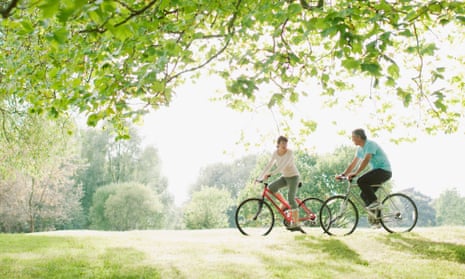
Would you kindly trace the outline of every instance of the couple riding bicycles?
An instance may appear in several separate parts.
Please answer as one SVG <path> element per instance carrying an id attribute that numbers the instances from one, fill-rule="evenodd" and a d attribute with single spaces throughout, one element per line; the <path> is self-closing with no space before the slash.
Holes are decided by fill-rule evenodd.
<path id="1" fill-rule="evenodd" d="M 358 147 L 355 155 L 352 161 L 344 171 L 335 177 L 338 181 L 346 178 L 350 180 L 359 175 L 370 165 L 371 169 L 360 176 L 356 181 L 361 191 L 360 197 L 363 199 L 367 210 L 376 211 L 380 206 L 375 193 L 378 188 L 371 186 L 382 184 L 391 178 L 392 174 L 390 163 L 385 153 L 377 143 L 368 139 L 363 129 L 357 129 L 352 132 L 352 141 Z M 300 230 L 298 205 L 295 198 L 299 182 L 299 172 L 295 164 L 294 158 L 292 150 L 287 148 L 288 140 L 285 136 L 280 136 L 277 141 L 277 150 L 273 153 L 271 158 L 262 173 L 259 180 L 265 181 L 270 177 L 277 174 L 282 174 L 279 178 L 268 185 L 268 189 L 275 195 L 283 199 L 278 190 L 284 187 L 289 187 L 288 196 L 288 201 L 291 208 L 291 221 L 286 228 L 292 231 L 296 231 Z M 273 166 L 276 166 L 273 170 Z"/>

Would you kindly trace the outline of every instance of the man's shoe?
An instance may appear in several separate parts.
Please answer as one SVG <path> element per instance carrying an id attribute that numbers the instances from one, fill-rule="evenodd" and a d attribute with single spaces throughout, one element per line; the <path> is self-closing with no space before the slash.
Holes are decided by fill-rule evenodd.
<path id="1" fill-rule="evenodd" d="M 371 225 L 371 229 L 380 229 L 381 228 L 381 224 L 378 222 L 376 222 Z"/>

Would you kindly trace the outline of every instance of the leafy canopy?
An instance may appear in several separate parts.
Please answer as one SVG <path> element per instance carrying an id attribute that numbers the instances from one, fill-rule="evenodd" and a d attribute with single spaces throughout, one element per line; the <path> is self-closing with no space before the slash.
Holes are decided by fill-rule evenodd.
<path id="1" fill-rule="evenodd" d="M 399 118 L 393 114 L 390 104 L 398 102 L 408 108 L 416 108 L 422 113 L 423 129 L 430 131 L 444 130 L 452 132 L 457 130 L 459 120 L 463 115 L 464 73 L 453 68 L 464 63 L 463 55 L 441 52 L 443 38 L 452 45 L 462 42 L 465 19 L 465 4 L 461 1 L 379 0 L 375 1 L 193 0 L 189 1 L 175 0 L 10 0 L 0 2 L 0 83 L 0 99 L 16 102 L 17 108 L 33 113 L 45 113 L 55 116 L 73 111 L 86 114 L 88 125 L 94 126 L 104 119 L 110 120 L 124 135 L 124 120 L 136 121 L 145 111 L 169 104 L 177 86 L 185 80 L 198 78 L 202 72 L 219 75 L 226 81 L 227 91 L 223 97 L 233 108 L 241 110 L 250 109 L 257 103 L 280 107 L 297 102 L 310 93 L 305 82 L 314 81 L 316 85 L 311 93 L 326 96 L 331 105 L 348 98 L 352 103 L 363 104 L 370 97 L 386 101 L 378 109 L 380 114 L 385 114 L 383 127 L 390 130 Z M 382 94 L 375 96 L 370 92 L 345 93 L 359 83 L 367 81 Z M 413 125 L 415 121 L 399 119 L 406 125 Z M 438 64 L 439 57 L 453 61 Z M 315 125 L 309 122 L 309 130 Z"/>

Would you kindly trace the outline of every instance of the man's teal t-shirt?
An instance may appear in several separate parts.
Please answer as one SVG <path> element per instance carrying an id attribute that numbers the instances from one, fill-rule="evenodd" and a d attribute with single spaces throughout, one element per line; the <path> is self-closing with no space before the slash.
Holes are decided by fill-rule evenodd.
<path id="1" fill-rule="evenodd" d="M 366 155 L 367 154 L 373 154 L 369 163 L 372 169 L 382 169 L 387 171 L 391 171 L 391 168 L 390 163 L 385 153 L 381 148 L 376 142 L 367 139 L 363 147 L 359 147 L 357 151 L 357 157 L 361 159 L 363 159 Z"/>

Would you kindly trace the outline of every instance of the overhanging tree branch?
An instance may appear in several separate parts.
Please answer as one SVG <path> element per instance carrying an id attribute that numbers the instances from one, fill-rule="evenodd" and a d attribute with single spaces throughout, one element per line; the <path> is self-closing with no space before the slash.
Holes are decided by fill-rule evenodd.
<path id="1" fill-rule="evenodd" d="M 3 18 L 8 18 L 11 14 L 12 10 L 18 5 L 19 1 L 20 0 L 12 0 L 5 8 L 1 8 L 0 10 L 0 14 L 1 14 Z"/>

